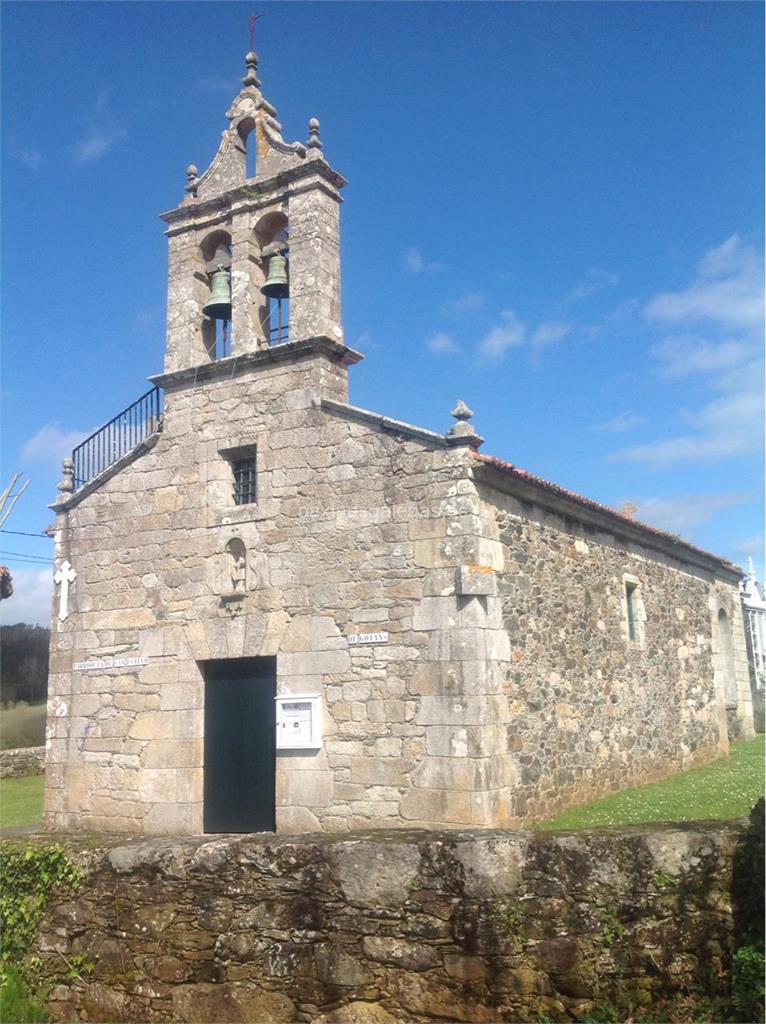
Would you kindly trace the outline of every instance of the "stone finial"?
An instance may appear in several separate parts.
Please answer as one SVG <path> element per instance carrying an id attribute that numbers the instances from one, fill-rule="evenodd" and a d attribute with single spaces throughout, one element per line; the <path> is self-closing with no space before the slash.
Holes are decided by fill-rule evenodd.
<path id="1" fill-rule="evenodd" d="M 323 145 L 319 137 L 320 127 L 319 119 L 312 117 L 309 121 L 309 139 L 307 143 L 308 148 L 322 149 Z"/>
<path id="2" fill-rule="evenodd" d="M 623 515 L 630 518 L 633 518 L 638 509 L 638 507 L 634 502 L 628 501 L 622 505 L 620 510 Z"/>
<path id="3" fill-rule="evenodd" d="M 63 495 L 71 494 L 74 490 L 74 478 L 73 474 L 74 466 L 72 458 L 64 458 L 62 465 L 63 476 L 61 481 L 57 486 L 58 491 Z"/>
<path id="4" fill-rule="evenodd" d="M 458 400 L 451 414 L 455 418 L 456 422 L 449 431 L 447 437 L 452 444 L 467 444 L 477 448 L 483 443 L 483 439 L 478 434 L 472 425 L 468 422 L 474 415 L 473 411 L 469 408 L 463 400 Z"/>
<path id="5" fill-rule="evenodd" d="M 245 58 L 247 69 L 246 73 L 241 80 L 246 87 L 250 86 L 259 87 L 261 83 L 257 76 L 258 60 L 258 54 L 254 51 L 249 51 Z"/>
<path id="6" fill-rule="evenodd" d="M 196 196 L 198 183 L 198 169 L 194 164 L 190 164 L 187 169 L 187 182 L 185 188 L 186 192 L 190 193 L 192 196 Z"/>
<path id="7" fill-rule="evenodd" d="M 469 408 L 463 400 L 459 399 L 455 407 L 451 412 L 451 416 L 457 420 L 457 422 L 470 420 L 474 415 L 473 411 Z"/>

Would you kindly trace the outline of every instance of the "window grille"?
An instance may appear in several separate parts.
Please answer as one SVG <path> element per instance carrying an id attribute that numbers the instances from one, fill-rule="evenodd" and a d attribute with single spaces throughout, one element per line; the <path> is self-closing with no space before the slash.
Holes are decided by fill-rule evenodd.
<path id="1" fill-rule="evenodd" d="M 234 500 L 235 506 L 256 503 L 256 460 L 254 456 L 232 460 L 232 467 L 234 479 Z"/>

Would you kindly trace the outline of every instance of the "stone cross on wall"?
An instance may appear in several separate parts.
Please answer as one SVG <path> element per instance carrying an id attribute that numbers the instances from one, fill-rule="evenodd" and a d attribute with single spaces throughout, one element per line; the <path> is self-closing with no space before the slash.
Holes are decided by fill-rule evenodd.
<path id="1" fill-rule="evenodd" d="M 61 565 L 59 569 L 54 576 L 54 582 L 60 586 L 59 605 L 58 619 L 62 622 L 68 617 L 68 608 L 69 586 L 73 583 L 76 578 L 77 574 L 67 559 Z"/>

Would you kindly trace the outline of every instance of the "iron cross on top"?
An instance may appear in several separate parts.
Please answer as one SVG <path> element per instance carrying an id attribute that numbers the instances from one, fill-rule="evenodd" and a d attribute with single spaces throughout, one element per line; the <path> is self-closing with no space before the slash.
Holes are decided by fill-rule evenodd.
<path id="1" fill-rule="evenodd" d="M 250 50 L 253 51 L 254 49 L 255 32 L 257 21 L 264 16 L 264 12 L 259 12 L 248 17 L 248 22 L 250 33 Z"/>

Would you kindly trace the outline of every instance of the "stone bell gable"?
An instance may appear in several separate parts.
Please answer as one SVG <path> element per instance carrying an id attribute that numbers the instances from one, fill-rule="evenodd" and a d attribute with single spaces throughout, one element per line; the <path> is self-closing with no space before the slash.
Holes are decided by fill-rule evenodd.
<path id="1" fill-rule="evenodd" d="M 149 379 L 153 389 L 77 447 L 65 464 L 55 509 L 56 589 L 51 647 L 45 808 L 47 826 L 166 834 L 334 831 L 365 828 L 525 825 L 564 806 L 713 758 L 728 750 L 729 736 L 753 734 L 736 566 L 483 453 L 471 410 L 459 400 L 443 434 L 351 405 L 348 374 L 362 356 L 342 343 L 338 209 L 343 179 L 325 161 L 314 119 L 306 145 L 284 143 L 274 109 L 261 95 L 255 54 L 247 54 L 247 71 L 214 160 L 204 175 L 190 167 L 184 200 L 164 217 L 169 243 L 168 321 L 165 371 Z"/>
<path id="2" fill-rule="evenodd" d="M 200 364 L 215 357 L 214 325 L 201 314 L 208 295 L 208 275 L 219 246 L 228 249 L 231 280 L 232 333 L 230 349 L 234 357 L 269 347 L 275 326 L 273 310 L 261 291 L 267 275 L 269 257 L 278 252 L 290 252 L 290 340 L 325 337 L 334 342 L 343 343 L 340 301 L 340 266 L 339 221 L 340 191 L 347 181 L 325 161 L 316 117 L 310 120 L 307 144 L 284 142 L 275 109 L 262 95 L 257 74 L 257 54 L 247 54 L 243 88 L 226 114 L 231 126 L 223 131 L 219 148 L 209 168 L 200 176 L 193 164 L 187 171 L 186 196 L 178 208 L 164 214 L 169 244 L 168 311 L 165 371 L 171 372 Z M 247 147 L 254 148 L 255 174 L 248 178 Z"/>

